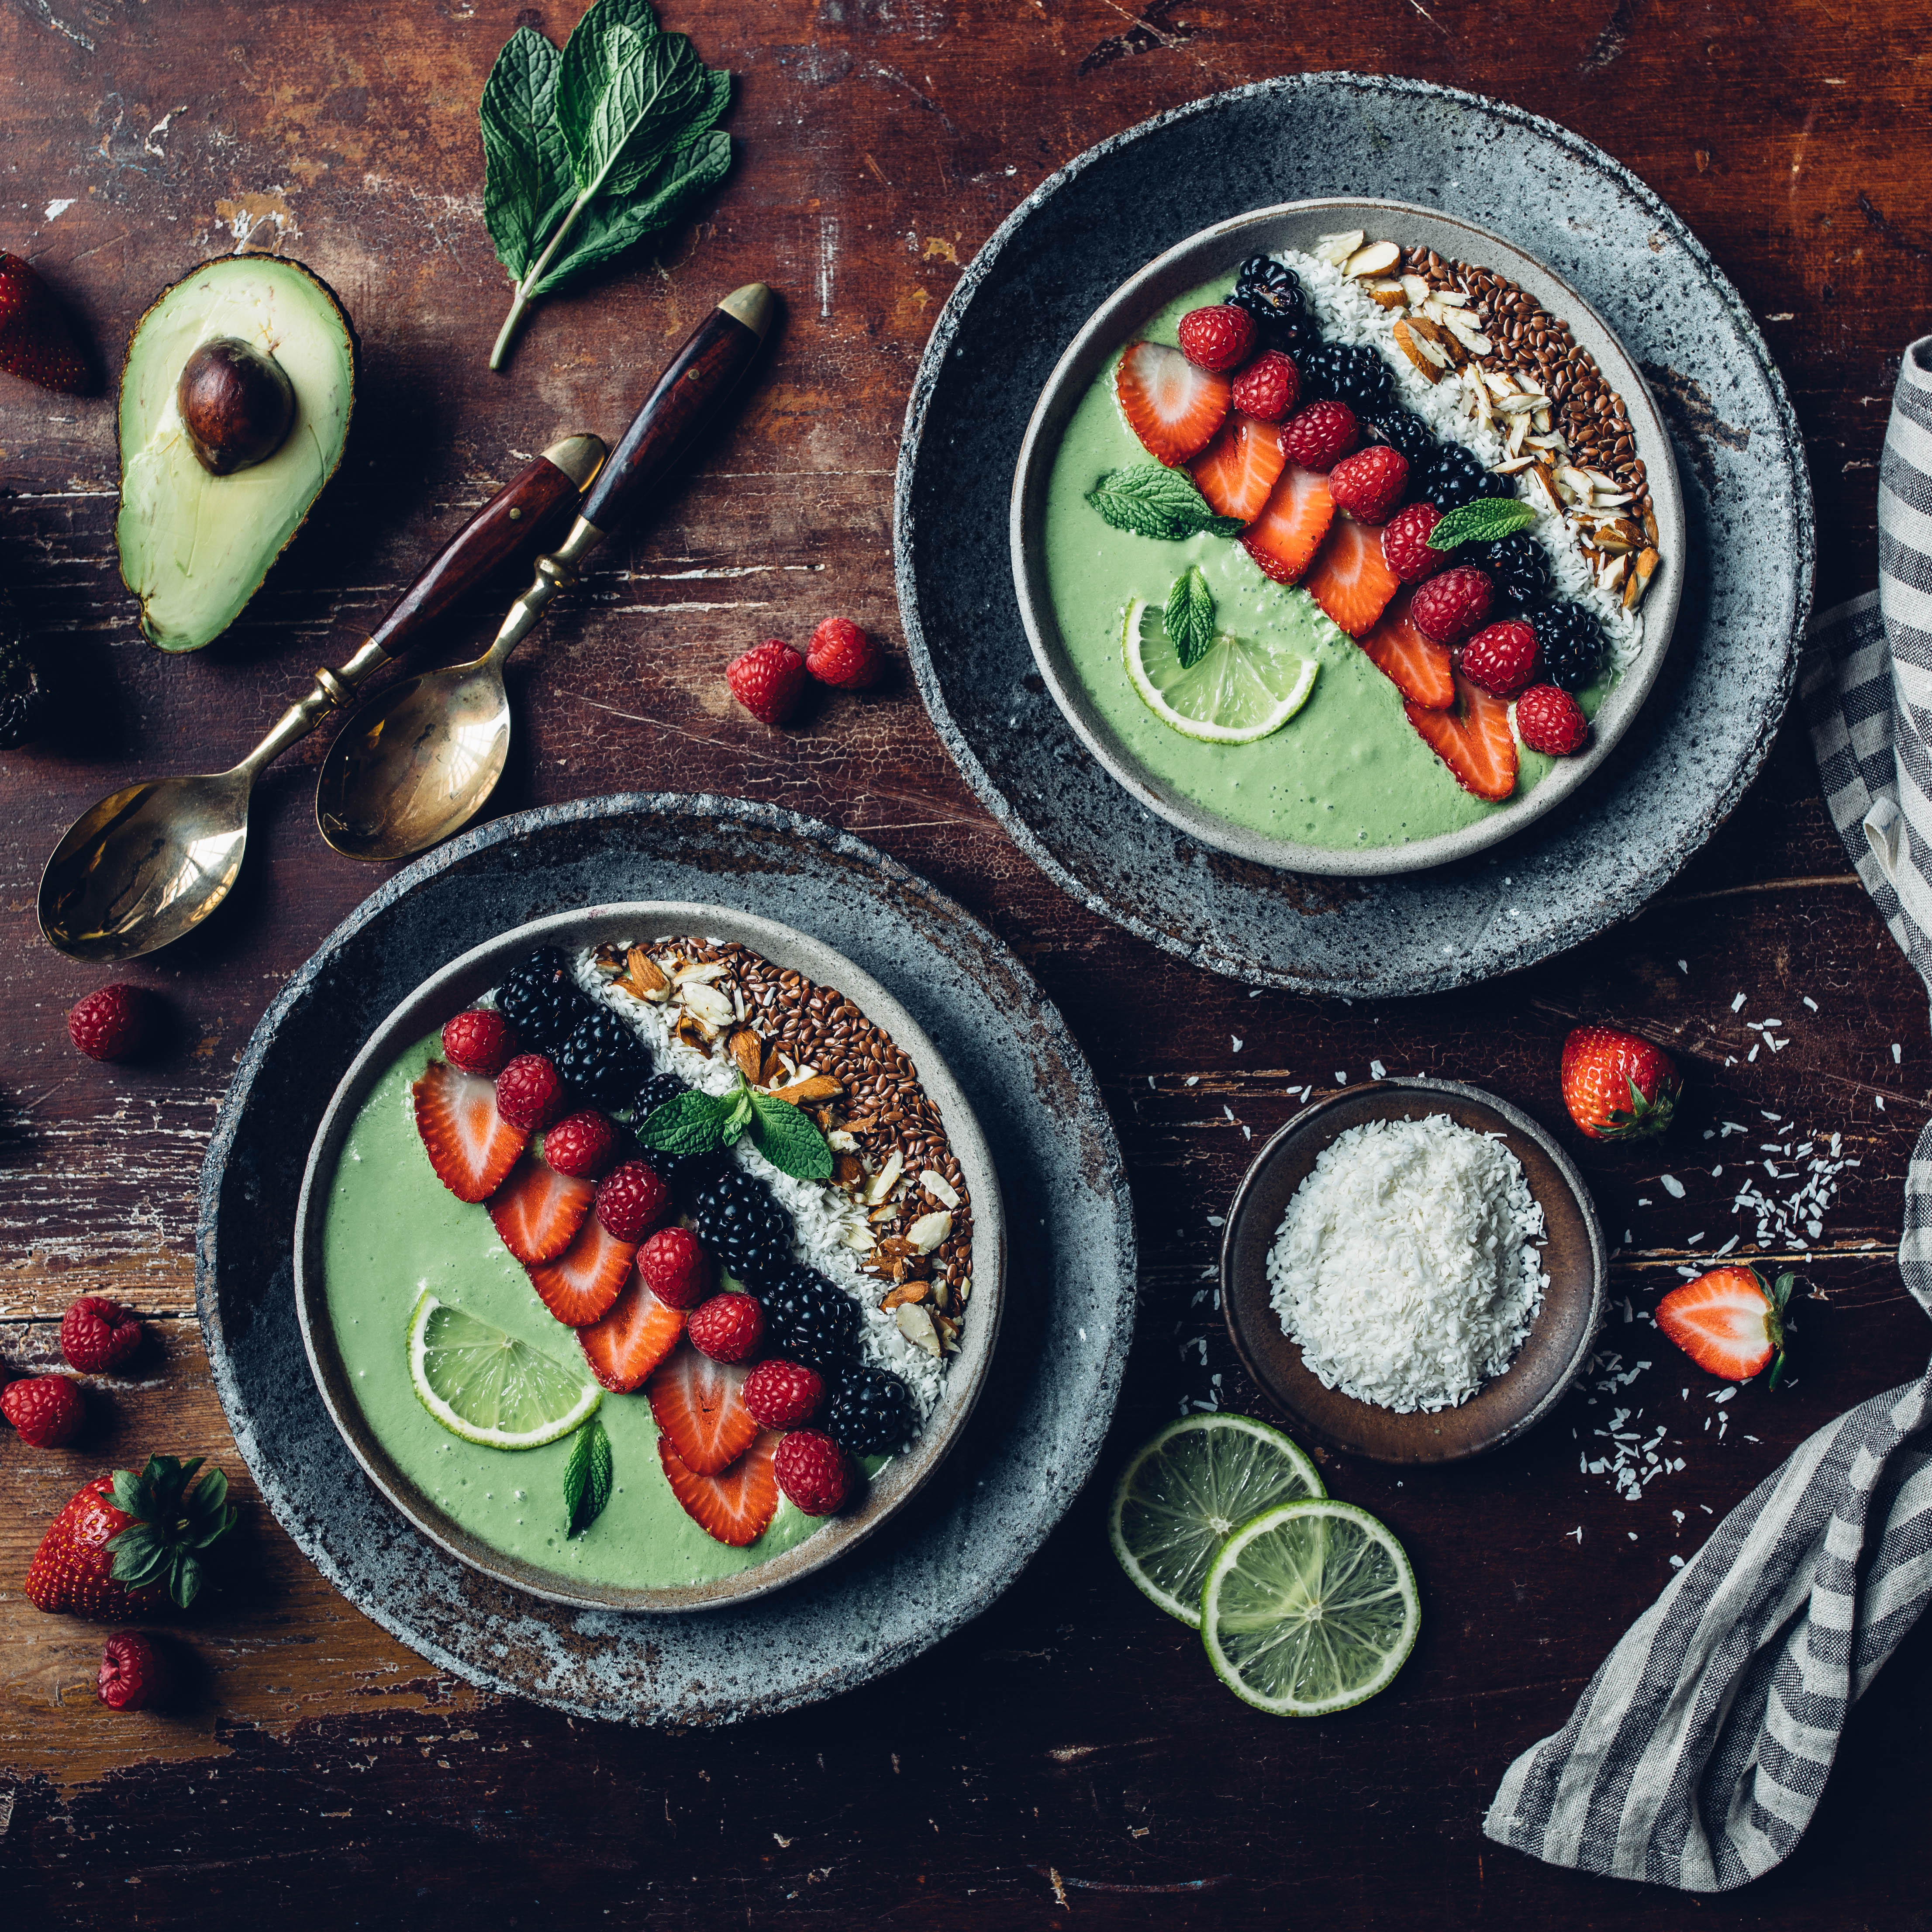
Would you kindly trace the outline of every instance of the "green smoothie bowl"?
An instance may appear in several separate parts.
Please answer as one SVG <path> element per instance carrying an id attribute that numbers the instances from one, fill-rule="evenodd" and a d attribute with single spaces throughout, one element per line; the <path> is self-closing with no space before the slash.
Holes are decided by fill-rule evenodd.
<path id="1" fill-rule="evenodd" d="M 721 906 L 653 902 L 596 906 L 509 931 L 442 967 L 383 1020 L 344 1076 L 316 1132 L 302 1182 L 293 1241 L 297 1311 L 309 1361 L 329 1415 L 365 1473 L 402 1516 L 440 1546 L 492 1577 L 551 1600 L 588 1608 L 674 1613 L 746 1600 L 812 1574 L 909 1508 L 964 1426 L 990 1370 L 1001 1312 L 1006 1257 L 999 1180 L 973 1112 L 928 1037 L 887 989 L 819 940 L 776 922 Z"/>
<path id="2" fill-rule="evenodd" d="M 1010 554 L 1019 607 L 1039 670 L 1070 725 L 1109 773 L 1148 808 L 1207 845 L 1283 871 L 1355 877 L 1414 872 L 1482 851 L 1558 806 L 1612 754 L 1660 675 L 1682 594 L 1688 536 L 1669 436 L 1641 372 L 1576 292 L 1497 235 L 1443 213 L 1391 202 L 1335 199 L 1264 208 L 1203 230 L 1132 274 L 1078 330 L 1038 399 L 1021 448 L 1010 500 Z"/>

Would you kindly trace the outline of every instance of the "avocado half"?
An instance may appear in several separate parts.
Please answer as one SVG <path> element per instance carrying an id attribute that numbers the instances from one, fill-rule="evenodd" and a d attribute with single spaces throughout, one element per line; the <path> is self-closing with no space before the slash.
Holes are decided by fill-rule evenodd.
<path id="1" fill-rule="evenodd" d="M 116 536 L 123 581 L 140 598 L 141 629 L 152 644 L 171 652 L 198 650 L 224 632 L 248 604 L 338 465 L 346 443 L 354 395 L 358 341 L 347 314 L 329 286 L 301 264 L 284 258 L 245 255 L 212 260 L 166 290 L 137 323 L 124 357 L 118 412 L 122 482 Z M 294 389 L 295 413 L 286 438 L 268 459 L 224 476 L 211 474 L 197 457 L 179 413 L 176 389 L 184 365 L 202 344 L 226 338 L 245 341 L 278 362 Z"/>

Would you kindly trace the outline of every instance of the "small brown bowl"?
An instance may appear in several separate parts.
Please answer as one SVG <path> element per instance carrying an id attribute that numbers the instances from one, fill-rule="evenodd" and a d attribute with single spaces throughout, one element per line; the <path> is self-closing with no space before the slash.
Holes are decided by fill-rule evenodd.
<path id="1" fill-rule="evenodd" d="M 1221 1266 L 1222 1304 L 1233 1344 L 1250 1374 L 1285 1413 L 1288 1426 L 1341 1450 L 1387 1464 L 1420 1464 L 1463 1460 L 1498 1448 L 1522 1435 L 1553 1408 L 1587 1363 L 1607 1297 L 1607 1249 L 1594 1204 L 1575 1166 L 1542 1126 L 1498 1097 L 1459 1083 L 1416 1078 L 1385 1080 L 1342 1092 L 1302 1110 L 1259 1150 L 1235 1196 L 1225 1232 Z M 1510 1367 L 1458 1408 L 1401 1414 L 1325 1387 L 1307 1367 L 1272 1305 L 1265 1265 L 1291 1200 L 1324 1150 L 1344 1131 L 1367 1122 L 1438 1114 L 1480 1132 L 1497 1134 L 1522 1164 L 1530 1191 L 1544 1210 L 1548 1240 L 1540 1252 L 1550 1283 L 1528 1334 Z"/>

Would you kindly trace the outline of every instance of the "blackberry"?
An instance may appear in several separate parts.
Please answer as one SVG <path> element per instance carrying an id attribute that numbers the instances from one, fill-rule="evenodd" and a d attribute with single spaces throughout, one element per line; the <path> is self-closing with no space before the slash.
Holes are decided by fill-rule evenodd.
<path id="1" fill-rule="evenodd" d="M 35 665 L 19 640 L 0 643 L 0 749 L 10 749 L 28 742 L 38 736 L 44 721 L 45 695 Z"/>
<path id="2" fill-rule="evenodd" d="M 784 1272 L 790 1264 L 793 1228 L 790 1215 L 774 1198 L 766 1184 L 734 1162 L 724 1166 L 697 1192 L 690 1210 L 694 1230 L 725 1271 L 754 1288 Z"/>
<path id="3" fill-rule="evenodd" d="M 580 1097 L 610 1110 L 627 1103 L 651 1075 L 652 1061 L 649 1050 L 617 1013 L 607 1007 L 589 1011 L 573 1025 L 554 1057 L 559 1075 Z"/>
<path id="4" fill-rule="evenodd" d="M 1393 407 L 1372 417 L 1370 425 L 1378 438 L 1402 453 L 1417 477 L 1432 460 L 1438 446 L 1436 438 L 1420 418 L 1406 410 Z"/>
<path id="5" fill-rule="evenodd" d="M 818 1425 L 852 1456 L 902 1452 L 918 1428 L 917 1414 L 908 1387 L 898 1376 L 883 1369 L 864 1365 L 848 1370 L 832 1387 L 818 1419 Z"/>
<path id="6" fill-rule="evenodd" d="M 519 1050 L 542 1053 L 554 1058 L 578 1020 L 592 1010 L 587 998 L 577 984 L 563 954 L 556 948 L 542 948 L 508 974 L 497 990 L 497 1006 L 518 1031 Z"/>
<path id="7" fill-rule="evenodd" d="M 1477 554 L 1472 560 L 1490 574 L 1498 604 L 1527 611 L 1548 602 L 1552 588 L 1546 552 L 1534 537 L 1524 531 L 1484 544 L 1466 547 Z"/>
<path id="8" fill-rule="evenodd" d="M 1372 417 L 1390 409 L 1393 401 L 1392 371 L 1378 352 L 1365 346 L 1324 342 L 1296 359 L 1304 398 L 1331 398 L 1342 401 L 1358 416 Z"/>
<path id="9" fill-rule="evenodd" d="M 1510 478 L 1492 475 L 1475 454 L 1464 446 L 1451 442 L 1442 444 L 1422 474 L 1420 483 L 1412 488 L 1412 496 L 1428 500 L 1444 514 L 1480 498 L 1514 494 Z"/>
<path id="10" fill-rule="evenodd" d="M 664 1182 L 682 1205 L 688 1208 L 698 1192 L 721 1171 L 727 1157 L 722 1151 L 681 1156 L 648 1148 L 641 1150 L 643 1156 Z M 688 1089 L 688 1084 L 673 1073 L 657 1073 L 644 1083 L 631 1102 L 630 1119 L 633 1130 L 640 1130 L 651 1112 Z"/>
<path id="11" fill-rule="evenodd" d="M 1226 299 L 1251 314 L 1256 320 L 1260 346 L 1287 352 L 1297 361 L 1319 345 L 1320 336 L 1306 306 L 1301 286 L 1292 270 L 1264 256 L 1256 256 L 1244 262 L 1237 278 L 1237 286 Z"/>
<path id="12" fill-rule="evenodd" d="M 802 1264 L 788 1268 L 766 1282 L 758 1292 L 766 1324 L 766 1345 L 769 1353 L 808 1366 L 830 1377 L 854 1363 L 860 1310 L 855 1300 L 814 1270 Z"/>
<path id="13" fill-rule="evenodd" d="M 1581 691 L 1594 681 L 1601 666 L 1605 642 L 1596 617 L 1574 602 L 1558 602 L 1534 612 L 1530 620 L 1540 649 L 1544 676 L 1571 693 Z"/>

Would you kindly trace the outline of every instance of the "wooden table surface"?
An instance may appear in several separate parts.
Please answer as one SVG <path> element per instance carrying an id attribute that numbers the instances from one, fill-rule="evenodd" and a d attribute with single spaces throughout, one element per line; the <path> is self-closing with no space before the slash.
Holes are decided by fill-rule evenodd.
<path id="1" fill-rule="evenodd" d="M 910 374 L 959 268 L 1025 192 L 1086 146 L 1157 111 L 1256 77 L 1331 66 L 1409 74 L 1503 96 L 1579 129 L 1666 196 L 1743 290 L 1791 385 L 1814 461 L 1822 606 L 1874 580 L 1876 469 L 1899 350 L 1925 322 L 1927 58 L 1906 10 L 1577 0 L 1360 0 L 1352 7 L 1123 0 L 689 0 L 669 21 L 740 76 L 735 172 L 694 227 L 536 317 L 506 376 L 484 368 L 506 293 L 479 216 L 478 87 L 515 22 L 566 34 L 576 2 L 391 6 L 28 0 L 0 11 L 1 242 L 39 264 L 112 364 L 153 295 L 199 260 L 243 248 L 298 256 L 341 292 L 366 351 L 352 452 L 306 530 L 235 631 L 195 658 L 167 660 L 142 644 L 114 565 L 112 400 L 54 398 L 0 377 L 0 573 L 57 667 L 64 711 L 52 742 L 0 758 L 5 999 L 0 1005 L 0 1357 L 14 1372 L 54 1366 L 58 1317 L 78 1292 L 114 1293 L 148 1316 L 158 1344 L 131 1376 L 94 1384 L 91 1434 L 62 1452 L 0 1446 L 0 1889 L 22 1923 L 445 1926 L 463 1914 L 495 1924 L 1201 1927 L 1241 1924 L 1900 1927 L 1924 1924 L 1923 1731 L 1932 1708 L 1932 1642 L 1915 1634 L 1853 1719 L 1813 1831 L 1784 1868 L 1732 1899 L 1704 1901 L 1548 1870 L 1481 1838 L 1480 1816 L 1513 1755 L 1562 1723 L 1594 1667 L 1709 1526 L 1815 1426 L 1923 1366 L 1928 1333 L 1892 1262 L 1906 1159 L 1932 1101 L 1926 998 L 1847 868 L 1795 721 L 1736 817 L 1644 916 L 1556 963 L 1456 996 L 1354 1006 L 1248 990 L 1181 966 L 1074 907 L 1018 856 L 946 760 L 907 680 L 774 734 L 728 700 L 721 670 L 746 644 L 847 612 L 898 646 L 888 542 L 892 464 Z M 376 881 L 314 834 L 314 740 L 262 785 L 243 883 L 204 933 L 129 970 L 178 1016 L 176 1044 L 150 1065 L 99 1067 L 71 1050 L 62 1015 L 100 979 L 38 941 L 32 906 L 41 860 L 77 810 L 132 775 L 227 764 L 530 449 L 568 430 L 616 430 L 674 342 L 719 293 L 760 278 L 784 291 L 790 314 L 761 388 L 654 520 L 608 548 L 517 664 L 518 748 L 499 810 L 634 787 L 710 789 L 782 802 L 870 838 L 955 896 L 1028 958 L 1094 1061 L 1130 1161 L 1144 1255 L 1139 1337 L 1102 1475 L 1000 1604 L 893 1678 L 823 1708 L 727 1732 L 665 1735 L 569 1720 L 442 1676 L 337 1596 L 256 1503 L 211 1388 L 193 1314 L 192 1230 L 200 1157 L 232 1064 L 275 988 Z M 1102 1499 L 1121 1454 L 1188 1402 L 1256 1408 L 1206 1292 L 1220 1211 L 1294 1088 L 1368 1078 L 1372 1064 L 1483 1082 L 1564 1132 L 1618 1242 L 1607 1351 L 1640 1372 L 1627 1389 L 1579 1394 L 1531 1440 L 1471 1466 L 1407 1476 L 1331 1458 L 1330 1487 L 1385 1516 L 1413 1552 L 1425 1603 L 1422 1640 L 1395 1688 L 1360 1712 L 1318 1724 L 1264 1719 L 1217 1687 L 1193 1638 L 1136 1595 L 1107 1553 Z M 81 1479 L 154 1448 L 213 1452 L 244 1498 L 242 1575 L 185 1625 L 194 1695 L 173 1714 L 112 1714 L 92 1696 L 100 1628 L 33 1611 L 18 1587 L 42 1527 Z M 1726 1404 L 1646 1319 L 1682 1265 L 1759 1224 L 1732 1205 L 1743 1174 L 1780 1204 L 1796 1190 L 1784 1150 L 1809 1139 L 1852 1160 L 1814 1228 L 1778 1215 L 1763 1253 L 1804 1274 L 1794 1382 Z M 1582 1016 L 1618 1016 L 1676 1047 L 1691 1076 L 1685 1118 L 1661 1149 L 1606 1150 L 1570 1130 L 1555 1087 L 1559 1040 Z M 1686 1466 L 1626 1502 L 1594 1460 L 1616 1407 L 1668 1428 Z"/>

